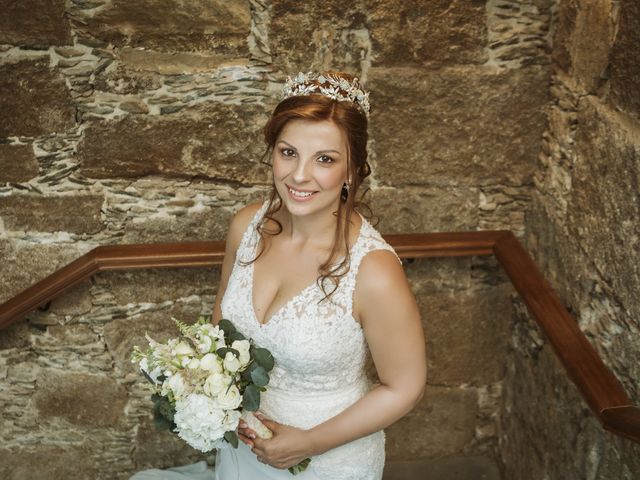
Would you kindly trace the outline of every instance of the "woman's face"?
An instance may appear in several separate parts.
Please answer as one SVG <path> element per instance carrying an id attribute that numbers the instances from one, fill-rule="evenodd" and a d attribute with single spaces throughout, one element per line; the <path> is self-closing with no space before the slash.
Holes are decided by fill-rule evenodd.
<path id="1" fill-rule="evenodd" d="M 333 212 L 337 210 L 343 184 L 347 181 L 348 173 L 347 144 L 345 135 L 335 123 L 328 121 L 291 120 L 287 123 L 276 140 L 272 156 L 273 174 L 275 187 L 288 211 L 293 215 L 307 215 L 325 211 Z"/>

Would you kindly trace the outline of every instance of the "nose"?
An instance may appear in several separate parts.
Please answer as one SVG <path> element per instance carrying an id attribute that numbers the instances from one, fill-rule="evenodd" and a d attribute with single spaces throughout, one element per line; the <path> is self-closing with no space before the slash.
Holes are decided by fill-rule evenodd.
<path id="1" fill-rule="evenodd" d="M 300 158 L 296 164 L 295 168 L 292 174 L 292 178 L 296 183 L 301 184 L 309 179 L 309 168 L 310 162 Z"/>

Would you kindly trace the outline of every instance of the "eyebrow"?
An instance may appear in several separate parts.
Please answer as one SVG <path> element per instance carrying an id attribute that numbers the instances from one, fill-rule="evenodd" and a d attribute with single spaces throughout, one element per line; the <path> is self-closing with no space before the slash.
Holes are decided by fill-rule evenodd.
<path id="1" fill-rule="evenodd" d="M 316 155 L 322 153 L 331 153 L 329 152 L 335 153 L 339 155 L 341 155 L 341 152 L 337 150 L 332 149 L 328 149 L 326 150 L 322 150 L 315 152 Z M 297 150 L 297 148 L 287 142 L 283 140 L 279 140 L 278 143 L 283 143 L 295 150 Z"/>

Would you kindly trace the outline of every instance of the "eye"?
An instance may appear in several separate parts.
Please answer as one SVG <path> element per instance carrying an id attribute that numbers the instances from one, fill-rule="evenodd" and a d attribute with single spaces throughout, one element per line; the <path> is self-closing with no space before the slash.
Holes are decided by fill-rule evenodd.
<path id="1" fill-rule="evenodd" d="M 295 151 L 293 149 L 289 148 L 281 148 L 280 151 L 281 154 L 286 157 L 290 157 L 295 155 Z"/>
<path id="2" fill-rule="evenodd" d="M 331 157 L 327 155 L 321 155 L 318 157 L 318 161 L 321 163 L 326 164 L 330 164 L 334 162 L 334 159 Z"/>

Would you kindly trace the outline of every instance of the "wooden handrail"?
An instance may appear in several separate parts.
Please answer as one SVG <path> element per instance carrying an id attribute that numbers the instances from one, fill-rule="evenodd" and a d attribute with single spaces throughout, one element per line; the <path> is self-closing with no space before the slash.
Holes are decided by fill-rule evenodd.
<path id="1" fill-rule="evenodd" d="M 550 344 L 588 405 L 601 422 L 604 428 L 616 434 L 640 443 L 640 408 L 633 406 L 622 385 L 604 363 L 545 279 L 519 241 L 509 230 L 494 231 L 430 233 L 424 234 L 384 235 L 401 258 L 447 257 L 479 255 L 495 255 L 532 315 L 548 339 Z M 23 291 L 0 306 L 0 330 L 21 319 L 32 310 L 46 304 L 80 282 L 100 271 L 149 268 L 210 267 L 221 264 L 224 256 L 224 242 L 181 242 L 177 243 L 114 245 L 97 247 Z"/>

